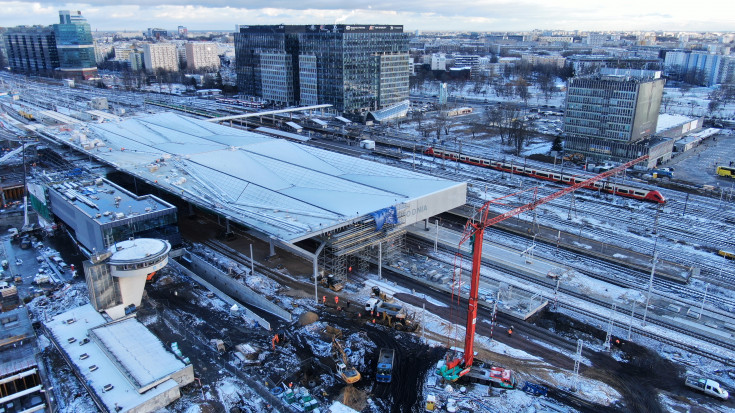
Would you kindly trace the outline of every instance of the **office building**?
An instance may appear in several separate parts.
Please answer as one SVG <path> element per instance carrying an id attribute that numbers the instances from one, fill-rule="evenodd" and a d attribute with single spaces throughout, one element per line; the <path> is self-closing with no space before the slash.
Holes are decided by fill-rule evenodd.
<path id="1" fill-rule="evenodd" d="M 56 34 L 51 26 L 19 26 L 17 27 L 9 28 L 3 37 L 8 64 L 13 72 L 20 73 L 52 76 L 59 66 L 59 58 L 56 46 Z"/>
<path id="2" fill-rule="evenodd" d="M 203 70 L 201 69 L 217 70 L 220 66 L 220 62 L 217 45 L 211 42 L 190 42 L 185 44 L 185 57 L 187 64 L 187 69 L 192 70 Z"/>
<path id="3" fill-rule="evenodd" d="M 247 95 L 261 97 L 280 105 L 309 104 L 333 104 L 338 111 L 358 116 L 398 103 L 408 98 L 408 75 L 409 71 L 408 34 L 403 32 L 403 26 L 338 25 L 314 26 L 277 25 L 273 26 L 238 26 L 239 32 L 235 33 L 235 45 L 238 85 L 241 92 Z"/>
<path id="4" fill-rule="evenodd" d="M 154 40 L 160 40 L 161 38 L 165 38 L 169 36 L 167 30 L 159 28 L 148 28 L 146 32 L 147 37 Z"/>
<path id="5" fill-rule="evenodd" d="M 80 11 L 75 11 L 61 10 L 59 13 L 60 23 L 54 25 L 55 38 L 59 61 L 59 69 L 63 77 L 73 78 L 88 79 L 97 76 L 97 70 L 94 45 L 90 26 L 82 15 Z"/>
<path id="6" fill-rule="evenodd" d="M 565 141 L 565 152 L 570 153 L 581 153 L 589 159 L 620 161 L 634 159 L 644 154 L 648 139 L 655 133 L 664 83 L 659 71 L 603 69 L 599 75 L 571 78 L 568 83 L 564 123 Z"/>
<path id="7" fill-rule="evenodd" d="M 154 44 L 143 44 L 144 63 L 146 71 L 154 73 L 159 70 L 168 71 L 179 71 L 179 60 L 176 45 L 169 43 L 156 43 Z"/>
<path id="8" fill-rule="evenodd" d="M 87 255 L 106 250 L 116 243 L 134 237 L 150 237 L 168 240 L 173 245 L 181 244 L 181 240 L 177 225 L 177 211 L 176 207 L 152 195 L 138 196 L 111 182 L 92 174 L 76 176 L 69 178 L 63 174 L 50 174 L 38 175 L 38 182 L 28 182 L 29 200 L 33 208 L 38 212 L 39 218 L 51 223 L 57 219 L 66 225 L 80 247 Z M 93 148 L 96 144 L 90 142 L 86 147 Z"/>

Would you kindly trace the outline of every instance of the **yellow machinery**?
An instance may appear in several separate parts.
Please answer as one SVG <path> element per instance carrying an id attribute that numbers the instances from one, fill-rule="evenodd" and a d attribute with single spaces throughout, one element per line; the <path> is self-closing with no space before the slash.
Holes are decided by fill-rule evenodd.
<path id="1" fill-rule="evenodd" d="M 733 167 L 719 166 L 716 169 L 716 173 L 721 176 L 729 177 L 735 179 L 735 168 Z"/>
<path id="2" fill-rule="evenodd" d="M 358 370 L 351 365 L 342 346 L 336 338 L 333 338 L 333 342 L 332 355 L 336 363 L 337 368 L 337 372 L 344 382 L 348 384 L 353 384 L 357 382 L 361 379 L 361 375 Z"/>

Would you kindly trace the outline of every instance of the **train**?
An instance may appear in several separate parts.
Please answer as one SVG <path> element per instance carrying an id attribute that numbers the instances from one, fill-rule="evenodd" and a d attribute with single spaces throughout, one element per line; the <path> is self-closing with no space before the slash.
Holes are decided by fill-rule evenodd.
<path id="1" fill-rule="evenodd" d="M 727 259 L 735 259 L 735 253 L 730 251 L 724 250 L 719 250 L 718 253 L 718 255 L 720 255 Z"/>
<path id="2" fill-rule="evenodd" d="M 469 164 L 527 176 L 539 179 L 572 185 L 585 181 L 589 177 L 565 174 L 555 171 L 545 170 L 537 167 L 520 165 L 492 160 L 445 150 L 429 147 L 423 151 L 425 155 Z M 645 189 L 613 183 L 608 181 L 598 181 L 583 187 L 591 190 L 607 192 L 617 195 L 660 204 L 664 204 L 667 200 L 659 191 Z"/>

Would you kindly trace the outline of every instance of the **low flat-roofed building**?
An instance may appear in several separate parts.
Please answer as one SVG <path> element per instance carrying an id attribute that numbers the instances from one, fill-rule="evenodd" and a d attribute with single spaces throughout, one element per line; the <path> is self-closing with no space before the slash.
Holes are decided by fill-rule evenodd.
<path id="1" fill-rule="evenodd" d="M 165 348 L 162 342 L 134 317 L 130 317 L 108 323 L 91 305 L 83 305 L 56 316 L 45 324 L 55 345 L 61 350 L 70 366 L 85 379 L 83 383 L 100 410 L 114 412 L 150 412 L 164 407 L 180 397 L 179 387 L 194 382 L 193 367 L 185 364 Z"/>
<path id="2" fill-rule="evenodd" d="M 48 403 L 37 361 L 36 337 L 30 321 L 27 309 L 23 307 L 0 314 L 0 411 L 14 412 L 19 411 L 28 412 L 47 411 Z"/>
<path id="3" fill-rule="evenodd" d="M 655 136 L 671 138 L 676 141 L 689 134 L 697 131 L 701 129 L 703 124 L 703 117 L 693 117 L 676 114 L 664 114 L 659 115 Z"/>

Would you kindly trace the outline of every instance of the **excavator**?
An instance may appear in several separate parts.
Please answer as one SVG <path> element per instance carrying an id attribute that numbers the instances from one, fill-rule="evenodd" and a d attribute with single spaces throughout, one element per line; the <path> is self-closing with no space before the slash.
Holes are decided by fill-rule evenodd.
<path id="1" fill-rule="evenodd" d="M 349 363 L 349 361 L 343 347 L 336 338 L 333 338 L 332 343 L 332 356 L 335 361 L 337 368 L 337 372 L 341 379 L 347 384 L 353 384 L 357 382 L 361 379 L 361 375 L 359 371 Z"/>

